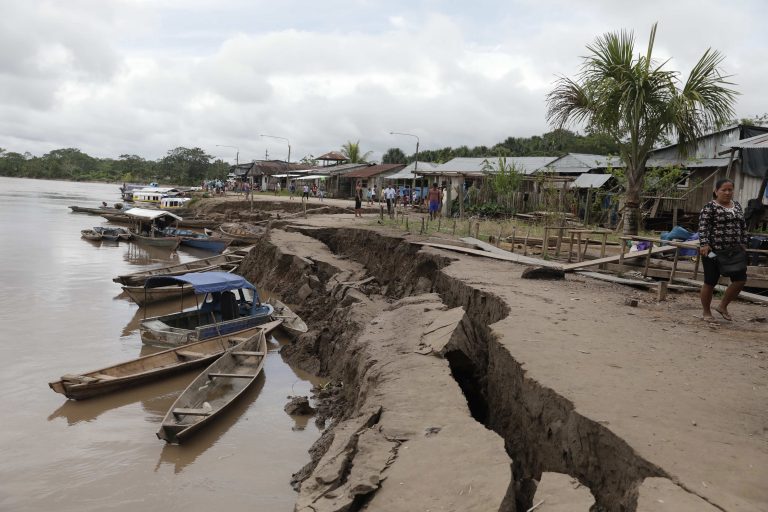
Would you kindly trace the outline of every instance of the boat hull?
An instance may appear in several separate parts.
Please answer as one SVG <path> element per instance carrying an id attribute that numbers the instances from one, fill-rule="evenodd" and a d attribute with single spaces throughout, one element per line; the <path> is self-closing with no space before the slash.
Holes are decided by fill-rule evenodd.
<path id="1" fill-rule="evenodd" d="M 179 444 L 196 432 L 212 422 L 218 415 L 238 399 L 256 380 L 262 370 L 267 352 L 266 336 L 260 331 L 221 356 L 202 372 L 182 393 L 167 413 L 157 434 L 158 438 L 172 444 Z"/>
<path id="2" fill-rule="evenodd" d="M 173 299 L 177 299 L 194 293 L 194 289 L 190 286 L 175 286 L 152 288 L 146 288 L 143 286 L 123 286 L 122 288 L 134 302 L 140 306 L 147 304 L 165 301 Z"/>
<path id="3" fill-rule="evenodd" d="M 294 339 L 308 331 L 308 327 L 304 321 L 286 305 L 282 302 L 274 298 L 270 298 L 266 302 L 273 306 L 274 310 L 272 317 L 284 321 L 280 328 L 292 339 Z"/>
<path id="4" fill-rule="evenodd" d="M 196 272 L 209 271 L 219 269 L 230 270 L 223 268 L 229 266 L 235 268 L 245 256 L 232 254 L 227 254 L 215 256 L 189 262 L 131 274 L 116 276 L 112 281 L 128 286 L 142 286 L 147 278 L 157 275 L 179 275 L 192 272 Z"/>
<path id="5" fill-rule="evenodd" d="M 215 340 L 206 340 L 197 343 L 171 349 L 78 375 L 66 376 L 59 380 L 48 384 L 53 391 L 63 394 L 69 399 L 81 400 L 119 391 L 148 383 L 209 364 L 238 343 L 224 339 Z M 273 321 L 260 326 L 265 335 L 280 325 L 281 321 Z"/>
<path id="6" fill-rule="evenodd" d="M 270 321 L 274 310 L 272 306 L 264 303 L 255 314 L 217 323 L 204 324 L 193 329 L 185 329 L 171 326 L 162 320 L 174 318 L 187 313 L 161 316 L 141 321 L 140 328 L 141 341 L 145 344 L 163 346 L 178 346 L 208 339 L 225 338 L 229 336 L 249 336 L 258 331 L 261 325 Z"/>
<path id="7" fill-rule="evenodd" d="M 150 246 L 167 248 L 174 251 L 179 245 L 181 241 L 180 237 L 149 237 L 133 233 L 133 240 L 138 243 Z"/>
<path id="8" fill-rule="evenodd" d="M 201 249 L 218 253 L 220 253 L 227 249 L 231 243 L 231 240 L 211 239 L 200 238 L 182 237 L 181 244 L 184 245 Z"/>

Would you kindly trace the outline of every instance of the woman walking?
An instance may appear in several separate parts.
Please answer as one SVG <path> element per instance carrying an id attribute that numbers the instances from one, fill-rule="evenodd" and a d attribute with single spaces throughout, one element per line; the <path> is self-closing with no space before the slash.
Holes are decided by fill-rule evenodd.
<path id="1" fill-rule="evenodd" d="M 748 241 L 743 209 L 739 203 L 733 200 L 734 184 L 730 179 L 721 179 L 715 183 L 714 199 L 705 205 L 701 211 L 699 221 L 700 252 L 704 273 L 704 282 L 700 295 L 704 320 L 713 320 L 712 309 L 718 313 L 727 321 L 733 321 L 727 307 L 738 295 L 743 288 L 747 278 L 746 246 Z M 711 308 L 714 288 L 722 274 L 730 278 L 731 282 L 718 306 Z"/>

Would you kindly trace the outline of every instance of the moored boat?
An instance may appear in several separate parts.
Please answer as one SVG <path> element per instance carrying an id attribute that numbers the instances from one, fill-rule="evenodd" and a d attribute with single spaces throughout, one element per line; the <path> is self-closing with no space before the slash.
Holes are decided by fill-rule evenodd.
<path id="1" fill-rule="evenodd" d="M 209 251 L 220 253 L 227 249 L 232 242 L 232 239 L 219 238 L 213 237 L 203 233 L 194 232 L 186 229 L 170 228 L 166 228 L 165 233 L 172 236 L 179 236 L 181 239 L 181 244 Z"/>
<path id="2" fill-rule="evenodd" d="M 145 282 L 149 277 L 163 275 L 170 276 L 196 272 L 212 271 L 217 270 L 230 271 L 238 266 L 245 255 L 237 252 L 233 253 L 228 253 L 178 264 L 117 276 L 112 281 L 128 286 L 143 286 Z"/>
<path id="3" fill-rule="evenodd" d="M 267 231 L 267 228 L 263 226 L 258 226 L 239 223 L 232 223 L 219 225 L 219 231 L 223 237 L 231 239 L 235 242 L 243 244 L 253 244 L 258 242 L 263 238 Z"/>
<path id="4" fill-rule="evenodd" d="M 182 393 L 168 411 L 157 434 L 158 438 L 172 444 L 179 444 L 192 434 L 211 422 L 216 416 L 239 398 L 256 380 L 262 370 L 267 353 L 266 337 L 263 331 L 259 331 L 222 355 L 202 372 Z"/>
<path id="5" fill-rule="evenodd" d="M 122 288 L 126 293 L 138 306 L 142 307 L 148 304 L 166 301 L 183 297 L 194 293 L 194 288 L 190 286 L 172 286 L 152 288 L 147 288 L 143 286 L 123 286 Z"/>
<path id="6" fill-rule="evenodd" d="M 81 236 L 86 239 L 90 241 L 101 241 L 103 237 L 102 238 L 102 234 L 97 232 L 92 229 L 82 229 L 81 232 Z"/>
<path id="7" fill-rule="evenodd" d="M 69 399 L 81 400 L 122 390 L 161 379 L 174 374 L 209 364 L 225 352 L 239 343 L 238 339 L 216 338 L 166 350 L 100 369 L 78 374 L 69 374 L 62 376 L 60 380 L 50 382 L 49 386 L 53 391 L 63 394 Z M 281 321 L 277 320 L 262 325 L 261 328 L 266 335 L 280 325 Z"/>
<path id="8" fill-rule="evenodd" d="M 129 240 L 132 236 L 130 232 L 125 228 L 121 227 L 109 227 L 97 226 L 93 228 L 93 232 L 94 231 L 101 234 L 103 240 L 114 241 L 125 240 Z"/>
<path id="9" fill-rule="evenodd" d="M 162 247 L 175 250 L 182 240 L 177 236 L 169 236 L 164 233 L 164 229 L 175 221 L 181 220 L 181 217 L 169 212 L 161 210 L 153 210 L 141 208 L 133 208 L 124 212 L 133 222 L 130 231 L 134 240 L 139 243 L 156 247 Z"/>
<path id="10" fill-rule="evenodd" d="M 274 310 L 271 305 L 261 303 L 256 288 L 241 276 L 220 271 L 183 274 L 179 276 L 157 276 L 148 278 L 144 286 L 149 288 L 185 284 L 191 285 L 196 293 L 206 295 L 196 310 L 154 317 L 143 320 L 140 324 L 140 331 L 142 342 L 155 345 L 176 346 L 211 338 L 233 336 L 248 336 L 257 331 L 260 325 L 269 321 Z"/>
<path id="11" fill-rule="evenodd" d="M 274 312 L 271 318 L 283 320 L 282 330 L 292 338 L 295 338 L 308 331 L 308 328 L 305 322 L 285 304 L 279 300 L 274 298 L 271 298 L 266 301 L 274 307 Z"/>

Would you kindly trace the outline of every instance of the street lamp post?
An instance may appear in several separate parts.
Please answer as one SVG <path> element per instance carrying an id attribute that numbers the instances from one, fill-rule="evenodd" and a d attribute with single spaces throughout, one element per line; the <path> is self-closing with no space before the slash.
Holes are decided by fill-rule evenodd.
<path id="1" fill-rule="evenodd" d="M 286 141 L 286 142 L 288 146 L 288 154 L 287 163 L 290 164 L 291 154 L 291 145 L 289 139 L 283 137 L 264 134 L 260 134 L 260 137 L 264 137 L 277 139 Z"/>
<path id="2" fill-rule="evenodd" d="M 390 132 L 390 134 L 395 135 L 400 135 L 413 137 L 417 139 L 416 146 L 415 160 L 414 173 L 414 177 L 412 180 L 412 194 L 415 190 L 416 186 L 416 178 L 418 167 L 418 160 L 419 148 L 420 140 L 418 136 L 413 134 L 398 132 Z M 418 195 L 421 196 L 421 193 Z"/>
<path id="3" fill-rule="evenodd" d="M 251 201 L 250 208 L 251 212 L 253 209 L 253 177 L 249 171 L 249 179 L 250 185 L 249 192 Z M 239 169 L 239 147 L 227 145 L 221 145 L 217 144 L 216 147 L 222 147 L 231 148 L 236 150 L 236 169 Z"/>

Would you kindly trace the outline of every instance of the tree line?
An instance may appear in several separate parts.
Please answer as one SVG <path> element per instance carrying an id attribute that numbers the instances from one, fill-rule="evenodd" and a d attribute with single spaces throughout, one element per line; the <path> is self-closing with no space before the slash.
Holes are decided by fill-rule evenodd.
<path id="1" fill-rule="evenodd" d="M 205 180 L 225 177 L 231 165 L 219 159 L 215 159 L 199 148 L 177 147 L 158 160 L 148 160 L 136 155 L 124 154 L 117 158 L 95 158 L 75 148 L 64 148 L 54 150 L 41 156 L 7 151 L 0 147 L 0 176 L 79 181 L 132 182 L 161 182 L 182 185 L 198 185 Z"/>

